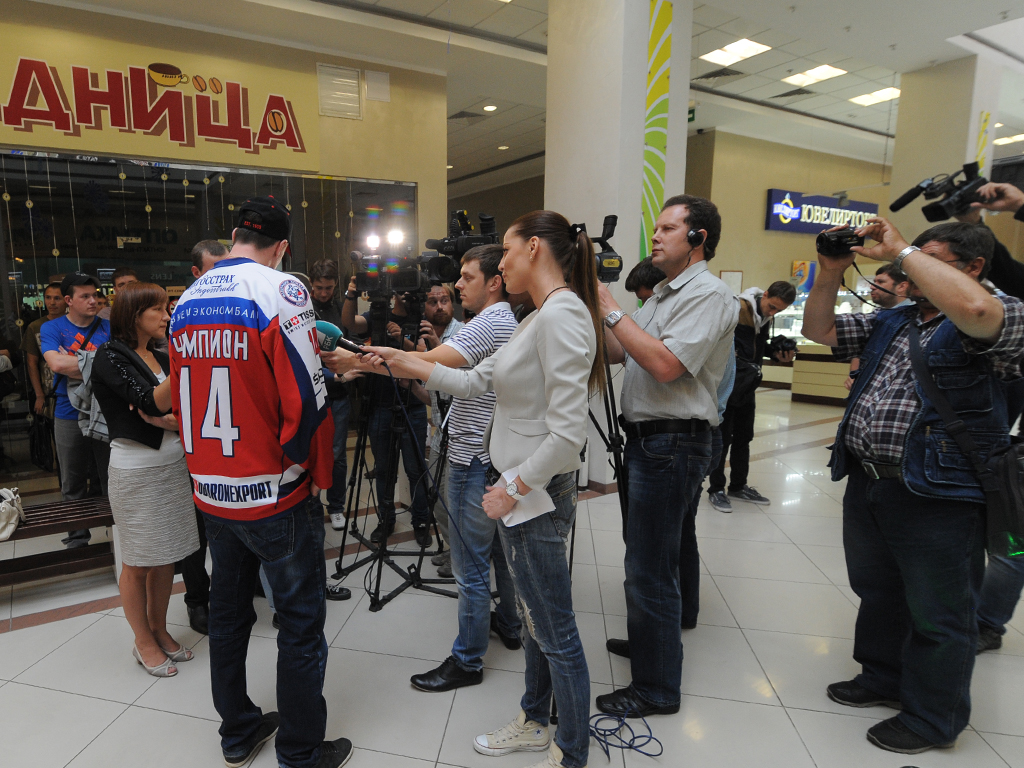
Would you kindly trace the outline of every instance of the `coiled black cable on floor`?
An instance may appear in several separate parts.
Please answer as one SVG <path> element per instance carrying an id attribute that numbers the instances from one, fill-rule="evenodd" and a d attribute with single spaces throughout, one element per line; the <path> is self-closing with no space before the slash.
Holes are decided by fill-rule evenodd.
<path id="1" fill-rule="evenodd" d="M 645 717 L 640 719 L 647 733 L 635 731 L 627 721 L 628 712 L 623 716 L 600 714 L 592 716 L 589 722 L 589 732 L 610 760 L 610 749 L 630 750 L 649 757 L 658 757 L 664 753 L 663 745 L 654 735 Z M 652 744 L 657 746 L 657 751 L 646 751 L 647 746 Z"/>

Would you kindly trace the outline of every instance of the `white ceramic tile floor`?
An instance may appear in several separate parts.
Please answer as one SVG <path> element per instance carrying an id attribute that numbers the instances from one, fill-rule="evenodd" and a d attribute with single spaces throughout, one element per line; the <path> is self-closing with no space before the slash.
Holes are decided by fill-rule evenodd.
<path id="1" fill-rule="evenodd" d="M 701 557 L 701 611 L 697 629 L 684 631 L 683 703 L 679 715 L 649 720 L 667 750 L 659 759 L 614 752 L 610 764 L 594 744 L 589 765 L 788 768 L 1024 767 L 1024 607 L 1013 618 L 1002 650 L 978 657 L 972 689 L 973 721 L 955 749 L 904 758 L 877 750 L 863 738 L 867 726 L 891 713 L 885 709 L 848 710 L 827 699 L 825 685 L 857 673 L 851 654 L 857 599 L 848 586 L 841 537 L 842 484 L 831 483 L 824 465 L 829 455 L 823 447 L 786 449 L 833 434 L 835 423 L 800 427 L 807 422 L 840 417 L 838 409 L 790 403 L 786 392 L 759 393 L 758 432 L 795 427 L 756 438 L 756 451 L 783 451 L 753 463 L 750 482 L 773 500 L 769 507 L 736 502 L 732 516 L 716 512 L 703 495 L 697 520 Z M 167 615 L 174 634 L 197 654 L 174 679 L 157 681 L 146 676 L 130 656 L 131 635 L 120 608 L 0 634 L 0 765 L 20 768 L 136 766 L 142 753 L 148 766 L 220 765 L 217 718 L 209 691 L 209 642 L 189 630 L 182 595 L 175 595 Z M 370 613 L 361 570 L 346 581 L 356 594 L 350 602 L 328 603 L 325 633 L 330 644 L 325 694 L 328 704 L 328 736 L 347 735 L 356 745 L 351 768 L 521 768 L 538 760 L 537 754 L 484 758 L 471 749 L 472 736 L 503 724 L 515 716 L 522 691 L 523 654 L 492 641 L 485 657 L 484 684 L 444 694 L 423 694 L 410 688 L 408 676 L 427 670 L 448 655 L 455 631 L 456 603 L 448 598 L 408 589 L 380 612 Z M 581 501 L 577 523 L 574 604 L 592 679 L 592 697 L 629 682 L 629 663 L 604 651 L 606 638 L 626 636 L 623 553 L 617 496 Z M 111 573 L 100 572 L 88 576 L 0 590 L 0 621 L 118 594 Z M 248 678 L 250 697 L 267 710 L 275 707 L 276 633 L 266 601 L 256 600 L 257 621 L 250 644 Z M 252 761 L 253 768 L 273 768 L 276 763 L 272 742 Z M 399 576 L 385 568 L 384 591 L 399 585 Z M 433 577 L 436 570 L 424 561 L 423 575 Z M 327 541 L 337 545 L 341 536 L 331 531 Z M 0 559 L 13 548 L 0 545 Z M 412 558 L 397 559 L 403 569 Z"/>

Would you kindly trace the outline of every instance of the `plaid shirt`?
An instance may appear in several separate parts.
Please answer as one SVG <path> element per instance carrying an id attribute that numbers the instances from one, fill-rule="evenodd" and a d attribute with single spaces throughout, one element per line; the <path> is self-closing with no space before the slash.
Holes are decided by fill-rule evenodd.
<path id="1" fill-rule="evenodd" d="M 845 436 L 846 447 L 859 459 L 889 464 L 901 464 L 906 435 L 922 404 L 915 387 L 909 352 L 909 325 L 896 334 L 867 384 L 850 411 Z M 1020 378 L 1024 352 L 1024 303 L 1017 299 L 1003 295 L 996 296 L 1004 305 L 1004 325 L 998 340 L 992 345 L 958 332 L 964 351 L 973 355 L 984 355 L 992 361 L 994 375 L 1002 381 Z M 836 316 L 837 345 L 832 351 L 836 359 L 844 362 L 861 355 L 872 332 L 876 316 L 872 314 L 846 314 Z M 941 313 L 924 324 L 918 317 L 914 321 L 920 330 L 922 347 L 926 346 L 946 316 Z"/>

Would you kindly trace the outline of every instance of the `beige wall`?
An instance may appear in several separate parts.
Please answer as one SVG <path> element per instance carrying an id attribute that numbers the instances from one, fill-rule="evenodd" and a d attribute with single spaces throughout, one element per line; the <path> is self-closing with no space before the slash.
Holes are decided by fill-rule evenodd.
<path id="1" fill-rule="evenodd" d="M 315 174 L 417 182 L 419 243 L 446 228 L 447 95 L 444 77 L 260 43 L 21 0 L 4 0 L 2 22 L 43 29 L 43 35 L 32 36 L 59 46 L 74 45 L 85 51 L 92 46 L 106 50 L 112 45 L 150 46 L 179 54 L 186 62 L 189 56 L 214 56 L 231 61 L 233 69 L 243 76 L 247 66 L 271 67 L 288 74 L 302 91 L 315 93 L 316 63 L 321 62 L 390 73 L 391 102 L 363 101 L 363 120 L 319 117 L 319 152 L 308 157 L 308 172 Z M 46 58 L 47 50 L 20 52 L 17 39 L 2 41 L 7 52 Z M 202 143 L 196 146 L 195 163 L 203 164 Z M 245 167 L 245 153 L 241 153 L 234 166 Z M 132 65 L 143 66 L 148 62 L 132 61 Z M 6 92 L 9 82 L 0 86 Z M 306 125 L 307 133 L 315 128 Z"/>
<path id="2" fill-rule="evenodd" d="M 466 209 L 474 225 L 478 225 L 478 214 L 482 212 L 494 216 L 498 233 L 502 234 L 514 220 L 524 213 L 544 208 L 544 175 L 448 200 L 449 210 Z"/>
<path id="3" fill-rule="evenodd" d="M 687 140 L 686 172 L 685 193 L 706 198 L 711 197 L 716 135 L 717 131 L 710 131 L 689 136 Z M 666 190 L 667 197 L 680 193 L 675 190 Z"/>
<path id="4" fill-rule="evenodd" d="M 809 194 L 829 194 L 838 190 L 877 184 L 883 179 L 880 165 L 721 132 L 692 137 L 692 154 L 688 153 L 687 192 L 700 194 L 710 182 L 712 200 L 718 205 L 723 221 L 723 235 L 711 268 L 715 274 L 723 270 L 743 270 L 743 289 L 753 286 L 765 287 L 776 280 L 790 278 L 792 261 L 816 258 L 813 235 L 764 230 L 766 198 L 768 188 L 781 188 Z M 874 187 L 851 192 L 853 199 L 887 205 L 888 187 Z M 712 147 L 712 170 L 708 170 L 707 147 Z"/>

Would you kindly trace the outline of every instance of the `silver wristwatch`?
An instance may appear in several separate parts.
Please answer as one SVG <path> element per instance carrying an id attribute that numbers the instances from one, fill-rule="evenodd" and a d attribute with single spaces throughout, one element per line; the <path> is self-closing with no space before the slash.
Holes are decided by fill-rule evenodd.
<path id="1" fill-rule="evenodd" d="M 512 498 L 517 502 L 523 499 L 524 497 L 519 491 L 518 487 L 515 481 L 511 481 L 507 483 L 505 490 L 508 496 Z"/>
<path id="2" fill-rule="evenodd" d="M 614 310 L 604 317 L 604 324 L 609 328 L 613 328 L 626 314 L 623 310 Z"/>
<path id="3" fill-rule="evenodd" d="M 914 251 L 922 250 L 916 246 L 911 245 L 902 250 L 895 258 L 892 263 L 894 267 L 902 271 L 902 263 L 908 255 Z"/>

